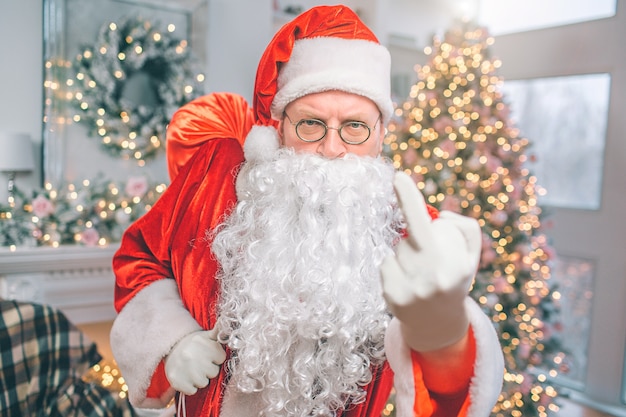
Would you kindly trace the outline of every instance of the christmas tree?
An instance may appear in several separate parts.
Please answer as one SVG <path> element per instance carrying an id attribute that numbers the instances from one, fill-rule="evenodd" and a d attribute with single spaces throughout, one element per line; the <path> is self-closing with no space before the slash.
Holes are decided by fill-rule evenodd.
<path id="1" fill-rule="evenodd" d="M 477 219 L 483 231 L 483 245 L 480 265 L 471 294 L 492 319 L 498 333 L 505 357 L 504 387 L 492 415 L 517 417 L 546 416 L 557 410 L 557 391 L 550 383 L 557 374 L 566 371 L 566 358 L 559 342 L 559 293 L 550 280 L 553 251 L 541 229 L 543 213 L 536 200 L 543 191 L 524 164 L 529 142 L 509 118 L 509 108 L 500 89 L 502 81 L 496 72 L 500 65 L 498 60 L 490 58 L 489 47 L 494 42 L 485 29 L 463 24 L 445 34 L 443 39 L 435 38 L 432 47 L 426 48 L 427 64 L 416 66 L 417 80 L 405 102 L 397 107 L 385 144 L 386 153 L 397 168 L 412 176 L 430 204 L 442 210 L 451 210 Z"/>

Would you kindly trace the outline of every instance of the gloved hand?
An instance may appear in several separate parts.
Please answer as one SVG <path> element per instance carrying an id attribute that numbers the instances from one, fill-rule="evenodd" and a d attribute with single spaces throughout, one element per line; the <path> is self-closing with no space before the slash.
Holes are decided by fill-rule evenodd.
<path id="1" fill-rule="evenodd" d="M 215 328 L 207 331 L 197 331 L 189 334 L 176 343 L 165 359 L 165 370 L 166 376 L 172 387 L 178 391 L 187 395 L 194 395 L 198 389 L 208 385 L 209 379 L 214 378 L 218 375 L 221 364 L 226 360 L 226 353 L 222 346 L 217 340 L 217 332 Z"/>
<path id="2" fill-rule="evenodd" d="M 386 258 L 381 267 L 381 272 L 384 298 L 392 312 L 401 324 L 401 331 L 408 345 L 414 350 L 424 352 L 447 347 L 460 340 L 468 331 L 469 321 L 463 304 L 478 266 L 481 247 L 481 234 L 479 226 L 475 220 L 452 212 L 442 211 L 438 219 L 432 220 L 428 213 L 424 198 L 410 177 L 403 173 L 397 173 L 394 182 L 394 188 L 406 221 L 408 237 L 398 244 L 395 254 Z"/>

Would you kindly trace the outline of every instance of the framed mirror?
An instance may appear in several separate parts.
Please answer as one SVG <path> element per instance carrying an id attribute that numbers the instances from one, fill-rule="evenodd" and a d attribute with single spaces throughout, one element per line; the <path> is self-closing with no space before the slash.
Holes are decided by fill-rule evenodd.
<path id="1" fill-rule="evenodd" d="M 44 70 L 43 176 L 46 183 L 57 186 L 65 182 L 75 182 L 101 175 L 112 180 L 122 180 L 135 175 L 144 175 L 155 181 L 167 182 L 165 154 L 165 128 L 170 115 L 183 103 L 201 94 L 207 41 L 206 23 L 208 12 L 207 0 L 185 0 L 174 3 L 161 0 L 43 0 L 44 22 L 43 38 Z M 188 47 L 189 59 L 177 61 L 178 54 L 186 53 Z"/>

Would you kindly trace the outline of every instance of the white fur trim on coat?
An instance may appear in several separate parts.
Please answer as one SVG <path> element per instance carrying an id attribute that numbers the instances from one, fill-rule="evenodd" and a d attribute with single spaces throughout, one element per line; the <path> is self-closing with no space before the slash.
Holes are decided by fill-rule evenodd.
<path id="1" fill-rule="evenodd" d="M 390 75 L 391 61 L 389 51 L 383 46 L 375 42 L 359 39 L 346 39 L 331 37 L 317 37 L 296 40 L 289 60 L 281 69 L 278 78 L 278 89 L 271 105 L 272 117 L 279 121 L 286 106 L 296 99 L 309 94 L 333 90 L 338 90 L 356 94 L 366 97 L 373 101 L 381 111 L 384 125 L 389 121 L 393 111 L 393 105 L 391 100 Z"/>
<path id="2" fill-rule="evenodd" d="M 170 351 L 175 344 L 186 335 L 202 329 L 183 305 L 176 283 L 173 279 L 161 279 L 151 284 L 137 293 L 124 307 L 114 321 L 110 336 L 111 350 L 129 387 L 129 400 L 135 407 L 148 408 L 161 408 L 166 406 L 176 393 L 172 387 L 158 399 L 145 397 L 154 373 L 159 363 Z"/>
<path id="3" fill-rule="evenodd" d="M 471 380 L 469 391 L 470 401 L 467 417 L 488 417 L 497 400 L 502 388 L 504 369 L 504 362 L 500 344 L 493 326 L 489 319 L 472 299 L 467 297 L 465 301 L 465 307 L 473 330 L 476 343 L 476 357 L 474 367 L 474 374 Z M 398 417 L 413 417 L 413 407 L 415 400 L 415 391 L 411 353 L 410 349 L 405 342 L 401 333 L 399 320 L 393 318 L 389 325 L 385 339 L 385 350 L 388 361 L 395 374 L 394 384 L 396 391 L 396 412 Z"/>

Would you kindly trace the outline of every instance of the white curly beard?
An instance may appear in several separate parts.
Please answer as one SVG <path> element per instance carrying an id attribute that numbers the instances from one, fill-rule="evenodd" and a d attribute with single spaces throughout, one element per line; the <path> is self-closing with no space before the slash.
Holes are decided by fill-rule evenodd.
<path id="1" fill-rule="evenodd" d="M 392 187 L 393 167 L 385 160 L 352 156 L 337 160 L 330 160 L 309 154 L 297 154 L 282 148 L 272 160 L 244 164 L 238 176 L 238 206 L 218 230 L 212 249 L 222 267 L 218 325 L 221 339 L 233 353 L 228 365 L 231 376 L 230 385 L 245 393 L 260 393 L 263 409 L 258 411 L 260 416 L 332 416 L 354 403 L 362 402 L 365 396 L 363 388 L 372 378 L 371 367 L 381 364 L 384 359 L 383 340 L 389 317 L 381 292 L 379 266 L 399 237 L 400 217 Z"/>

